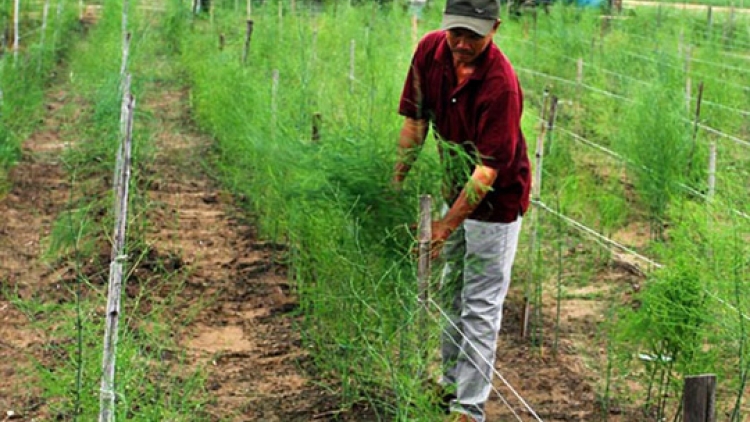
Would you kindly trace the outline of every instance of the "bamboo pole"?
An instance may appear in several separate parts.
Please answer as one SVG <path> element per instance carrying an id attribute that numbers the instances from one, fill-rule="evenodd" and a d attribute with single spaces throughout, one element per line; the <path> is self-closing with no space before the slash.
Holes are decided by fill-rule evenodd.
<path id="1" fill-rule="evenodd" d="M 524 309 L 522 317 L 522 326 L 521 335 L 523 339 L 529 337 L 529 328 L 531 316 L 531 288 L 533 277 L 533 260 L 536 238 L 536 222 L 538 213 L 533 206 L 531 212 L 532 230 L 532 234 L 530 238 L 529 259 L 530 277 L 526 284 L 524 299 Z M 532 185 L 532 197 L 536 200 L 540 199 L 542 175 L 543 155 L 544 142 L 547 125 L 543 124 L 540 128 L 537 138 L 535 156 L 534 177 Z M 548 89 L 545 89 L 543 96 L 542 113 L 541 118 L 544 122 L 547 112 L 547 101 L 549 97 Z"/>
<path id="2" fill-rule="evenodd" d="M 700 127 L 700 117 L 704 86 L 702 80 L 699 85 L 698 93 L 696 101 L 696 106 L 693 125 L 693 130 L 686 174 L 687 176 L 691 173 L 695 151 L 697 147 L 697 140 L 698 130 Z M 687 98 L 688 108 L 690 104 L 690 93 L 689 91 L 685 94 L 689 96 Z M 690 85 L 688 83 L 688 90 L 690 89 Z M 690 82 L 690 78 L 688 78 L 688 82 Z"/>
<path id="3" fill-rule="evenodd" d="M 252 16 L 252 0 L 247 0 L 247 7 L 246 5 L 247 13 L 247 19 L 250 20 Z"/>
<path id="4" fill-rule="evenodd" d="M 131 37 L 131 33 L 124 33 L 123 44 L 122 58 L 120 72 L 121 78 L 125 75 L 127 70 L 129 59 L 129 48 Z"/>
<path id="5" fill-rule="evenodd" d="M 350 93 L 353 93 L 354 88 L 355 76 L 355 56 L 356 42 L 353 38 L 350 43 L 350 55 L 349 78 L 349 87 Z"/>
<path id="6" fill-rule="evenodd" d="M 430 195 L 420 195 L 420 209 L 418 235 L 418 297 L 422 305 L 420 310 L 419 325 L 419 340 L 422 345 L 427 345 L 429 337 L 427 323 L 427 319 L 429 292 L 429 282 L 431 271 L 432 220 L 431 219 L 432 199 Z"/>
<path id="7" fill-rule="evenodd" d="M 717 144 L 715 140 L 711 140 L 709 147 L 709 154 L 708 177 L 708 188 L 707 197 L 709 201 L 713 200 L 715 194 L 716 176 Z"/>
<path id="8" fill-rule="evenodd" d="M 13 43 L 14 65 L 17 61 L 17 58 L 19 49 L 20 37 L 19 33 L 20 9 L 20 0 L 14 0 L 13 25 Z"/>
<path id="9" fill-rule="evenodd" d="M 40 45 L 42 52 L 39 57 L 39 61 L 37 71 L 37 73 L 41 73 L 44 61 L 45 56 L 43 51 L 44 49 L 45 38 L 48 20 L 48 15 L 50 3 L 50 0 L 46 0 L 43 7 L 42 18 L 42 24 L 40 38 Z"/>
<path id="10" fill-rule="evenodd" d="M 120 310 L 121 295 L 125 281 L 123 268 L 127 258 L 124 251 L 127 223 L 128 196 L 130 175 L 131 171 L 130 167 L 132 144 L 132 134 L 135 99 L 129 92 L 131 75 L 127 75 L 125 84 L 128 89 L 123 95 L 123 112 L 126 116 L 121 116 L 121 120 L 127 121 L 126 130 L 123 135 L 121 147 L 122 153 L 120 168 L 122 169 L 118 177 L 115 205 L 116 212 L 109 278 L 102 372 L 100 391 L 100 405 L 99 422 L 115 422 L 115 387 L 116 351 Z"/>
<path id="11" fill-rule="evenodd" d="M 431 218 L 432 199 L 430 195 L 420 195 L 420 210 L 418 242 L 418 293 L 421 301 L 426 306 L 429 297 L 428 290 L 429 279 L 431 270 L 431 245 L 432 241 Z"/>
<path id="12" fill-rule="evenodd" d="M 271 125 L 274 135 L 276 131 L 277 119 L 277 113 L 278 105 L 277 107 L 278 99 L 277 101 L 280 75 L 278 69 L 274 69 L 272 72 L 272 81 L 271 104 L 271 108 L 272 118 Z"/>
<path id="13" fill-rule="evenodd" d="M 581 114 L 583 109 L 583 105 L 581 103 L 582 99 L 582 95 L 584 72 L 584 62 L 582 58 L 578 58 L 577 63 L 576 90 L 575 97 L 576 95 L 574 114 L 574 126 L 577 133 L 581 133 Z"/>

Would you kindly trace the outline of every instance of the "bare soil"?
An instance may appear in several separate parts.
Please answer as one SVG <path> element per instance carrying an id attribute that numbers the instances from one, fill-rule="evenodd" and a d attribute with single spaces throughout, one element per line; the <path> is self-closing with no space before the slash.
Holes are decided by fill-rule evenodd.
<path id="1" fill-rule="evenodd" d="M 39 408 L 41 404 L 33 380 L 29 374 L 33 360 L 41 358 L 41 347 L 47 339 L 44 333 L 33 328 L 28 315 L 8 298 L 17 297 L 27 299 L 38 296 L 54 297 L 56 291 L 60 289 L 61 273 L 66 270 L 47 263 L 43 258 L 46 247 L 44 243 L 58 214 L 64 209 L 68 201 L 70 184 L 62 164 L 59 160 L 61 151 L 66 147 L 60 136 L 61 128 L 70 121 L 70 115 L 65 110 L 66 92 L 52 89 L 47 95 L 47 111 L 42 127 L 23 144 L 23 157 L 20 163 L 9 172 L 9 181 L 12 188 L 0 201 L 0 284 L 5 294 L 0 295 L 0 348 L 3 357 L 0 361 L 0 412 L 7 416 L 10 412 L 22 416 Z"/>

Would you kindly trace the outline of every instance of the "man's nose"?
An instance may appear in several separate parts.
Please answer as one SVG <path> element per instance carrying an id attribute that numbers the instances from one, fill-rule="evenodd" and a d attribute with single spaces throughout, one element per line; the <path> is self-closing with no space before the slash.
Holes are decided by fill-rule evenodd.
<path id="1" fill-rule="evenodd" d="M 465 49 L 469 47 L 469 44 L 466 38 L 464 37 L 458 37 L 456 47 L 460 49 Z"/>

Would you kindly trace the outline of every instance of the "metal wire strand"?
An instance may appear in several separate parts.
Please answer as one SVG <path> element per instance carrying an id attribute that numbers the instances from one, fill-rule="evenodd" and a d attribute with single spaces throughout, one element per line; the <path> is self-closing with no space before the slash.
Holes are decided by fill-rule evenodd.
<path id="1" fill-rule="evenodd" d="M 486 365 L 492 368 L 493 372 L 523 405 L 538 422 L 543 422 L 543 421 L 526 401 L 494 366 L 482 356 L 482 359 Z M 428 300 L 441 314 L 448 322 L 474 350 L 477 354 L 481 356 L 476 347 L 466 336 L 460 328 L 451 320 L 449 316 L 432 298 L 428 298 Z"/>
<path id="2" fill-rule="evenodd" d="M 515 416 L 518 421 L 523 422 L 523 420 L 517 413 L 510 404 L 504 396 L 492 383 L 490 379 L 483 373 L 479 372 L 483 375 L 482 376 L 490 385 L 492 389 L 511 412 Z M 477 362 L 470 357 L 465 352 L 462 346 L 451 337 L 453 336 L 447 336 L 454 345 L 458 347 L 460 351 L 464 354 L 471 364 L 476 368 L 478 368 Z M 432 313 L 426 312 L 436 323 L 440 323 L 440 321 L 436 316 L 431 314 Z M 459 331 L 462 337 L 469 343 L 471 342 Z M 425 304 L 419 298 L 420 303 Z M 450 321 L 450 317 L 446 319 Z M 436 303 L 435 306 L 439 307 Z"/>

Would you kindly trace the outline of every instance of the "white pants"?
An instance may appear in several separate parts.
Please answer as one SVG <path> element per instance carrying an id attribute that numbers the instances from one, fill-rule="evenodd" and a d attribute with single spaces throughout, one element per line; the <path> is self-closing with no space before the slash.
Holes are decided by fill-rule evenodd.
<path id="1" fill-rule="evenodd" d="M 457 329 L 448 323 L 444 330 L 441 349 L 443 364 L 442 384 L 455 386 L 457 398 L 451 402 L 451 411 L 468 414 L 479 422 L 485 422 L 484 407 L 490 393 L 498 334 L 501 325 L 503 304 L 509 288 L 512 265 L 515 257 L 522 220 L 521 216 L 512 223 L 492 223 L 468 220 L 448 238 L 443 252 L 446 262 L 441 279 L 440 298 Z"/>

